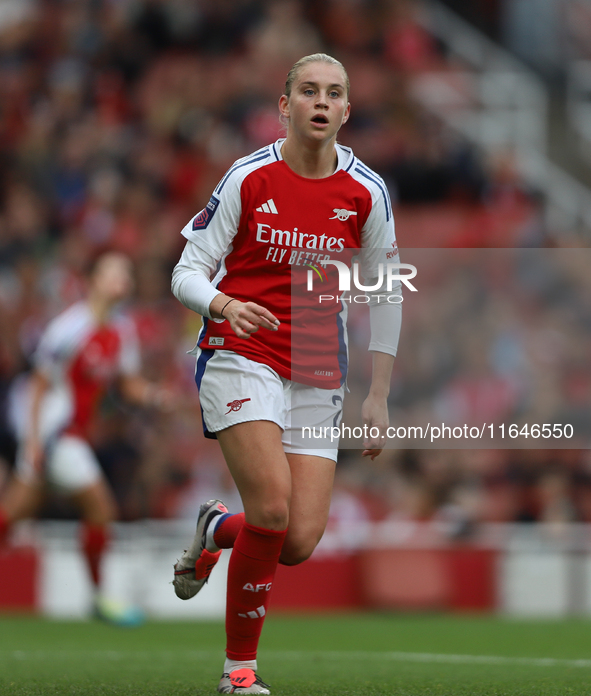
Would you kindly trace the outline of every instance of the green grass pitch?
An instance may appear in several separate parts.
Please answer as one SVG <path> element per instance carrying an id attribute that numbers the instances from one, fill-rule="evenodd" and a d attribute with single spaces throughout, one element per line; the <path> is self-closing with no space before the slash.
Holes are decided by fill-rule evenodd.
<path id="1" fill-rule="evenodd" d="M 591 622 L 583 620 L 529 621 L 477 616 L 364 614 L 331 616 L 269 617 L 259 651 L 259 671 L 276 696 L 378 696 L 582 696 L 591 695 Z M 0 617 L 0 694 L 15 696 L 49 696 L 66 695 L 93 696 L 196 696 L 214 694 L 221 671 L 224 640 L 223 624 L 216 622 L 151 622 L 136 629 L 119 629 L 94 622 L 60 622 L 32 618 Z"/>

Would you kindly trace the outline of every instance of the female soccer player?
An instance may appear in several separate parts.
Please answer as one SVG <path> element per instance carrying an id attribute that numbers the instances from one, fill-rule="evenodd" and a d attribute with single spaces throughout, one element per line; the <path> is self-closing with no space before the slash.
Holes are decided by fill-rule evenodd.
<path id="1" fill-rule="evenodd" d="M 173 274 L 172 291 L 182 303 L 205 317 L 198 341 L 196 374 L 206 436 L 217 438 L 244 505 L 244 513 L 231 515 L 219 499 L 201 505 L 194 542 L 175 566 L 174 586 L 178 596 L 187 600 L 203 587 L 223 548 L 233 548 L 229 566 L 226 620 L 227 657 L 218 689 L 219 693 L 270 694 L 269 687 L 257 675 L 256 653 L 277 564 L 296 565 L 309 557 L 321 538 L 327 521 L 337 453 L 336 442 L 303 439 L 301 426 L 324 428 L 339 425 L 347 365 L 345 302 L 338 297 L 333 262 L 349 260 L 353 252 L 365 253 L 364 279 L 377 278 L 366 258 L 397 260 L 392 212 L 388 192 L 381 178 L 335 141 L 350 112 L 348 75 L 340 62 L 322 53 L 301 58 L 290 70 L 279 108 L 288 136 L 236 162 L 221 180 L 206 207 L 182 231 L 188 241 Z M 386 289 L 372 282 L 370 315 L 373 370 L 370 390 L 361 410 L 365 424 L 382 429 L 388 425 L 387 397 L 400 326 L 400 305 L 384 302 Z M 381 451 L 380 436 L 365 442 L 364 456 L 376 457 Z M 321 295 L 309 290 L 315 279 L 324 283 Z"/>
<path id="2" fill-rule="evenodd" d="M 140 361 L 139 347 L 132 324 L 114 311 L 117 304 L 129 295 L 133 286 L 132 267 L 129 259 L 120 253 L 105 253 L 97 259 L 90 274 L 88 297 L 70 307 L 50 323 L 41 339 L 33 360 L 34 370 L 30 380 L 28 403 L 19 435 L 21 440 L 15 474 L 0 502 L 0 543 L 15 522 L 33 515 L 41 503 L 44 483 L 48 483 L 72 498 L 80 509 L 83 521 L 81 545 L 88 567 L 93 589 L 95 615 L 114 624 L 129 625 L 139 622 L 141 614 L 137 609 L 109 601 L 101 594 L 101 564 L 108 541 L 110 524 L 115 516 L 115 500 L 88 441 L 90 429 L 99 404 L 107 389 L 118 379 L 123 396 L 141 405 L 167 408 L 171 400 L 169 393 L 144 379 L 139 373 Z"/>

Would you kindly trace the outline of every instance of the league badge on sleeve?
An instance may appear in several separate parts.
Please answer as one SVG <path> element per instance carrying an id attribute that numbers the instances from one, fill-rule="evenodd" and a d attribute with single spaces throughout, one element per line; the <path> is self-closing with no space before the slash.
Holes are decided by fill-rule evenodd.
<path id="1" fill-rule="evenodd" d="M 200 230 L 207 228 L 216 211 L 220 201 L 216 198 L 213 195 L 206 206 L 194 219 L 192 227 L 193 231 Z"/>

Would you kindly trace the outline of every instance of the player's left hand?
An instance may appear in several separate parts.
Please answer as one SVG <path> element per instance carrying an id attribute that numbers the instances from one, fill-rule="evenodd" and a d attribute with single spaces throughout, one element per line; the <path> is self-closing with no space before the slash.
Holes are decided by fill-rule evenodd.
<path id="1" fill-rule="evenodd" d="M 387 400 L 388 399 L 374 396 L 370 393 L 362 405 L 361 413 L 363 422 L 367 427 L 368 436 L 364 441 L 364 449 L 361 456 L 368 456 L 373 460 L 381 453 L 385 442 L 386 434 L 389 423 Z"/>

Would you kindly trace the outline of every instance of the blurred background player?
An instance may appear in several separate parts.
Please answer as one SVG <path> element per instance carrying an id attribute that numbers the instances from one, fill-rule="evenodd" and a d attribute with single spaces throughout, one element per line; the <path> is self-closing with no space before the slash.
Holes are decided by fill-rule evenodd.
<path id="1" fill-rule="evenodd" d="M 133 273 L 131 261 L 124 254 L 109 252 L 98 257 L 89 273 L 87 298 L 71 306 L 49 323 L 41 339 L 33 359 L 34 368 L 27 387 L 22 422 L 17 427 L 20 440 L 15 473 L 0 502 L 0 543 L 6 542 L 10 527 L 16 522 L 34 515 L 42 503 L 45 483 L 72 498 L 79 510 L 83 523 L 80 541 L 92 583 L 95 616 L 114 623 L 127 624 L 140 622 L 142 615 L 139 610 L 107 600 L 101 593 L 101 565 L 109 538 L 109 527 L 117 513 L 113 495 L 89 442 L 94 418 L 105 392 L 117 382 L 123 398 L 139 405 L 166 408 L 169 401 L 169 393 L 141 376 L 139 347 L 132 322 L 116 311 L 117 305 L 129 296 L 133 288 Z"/>

